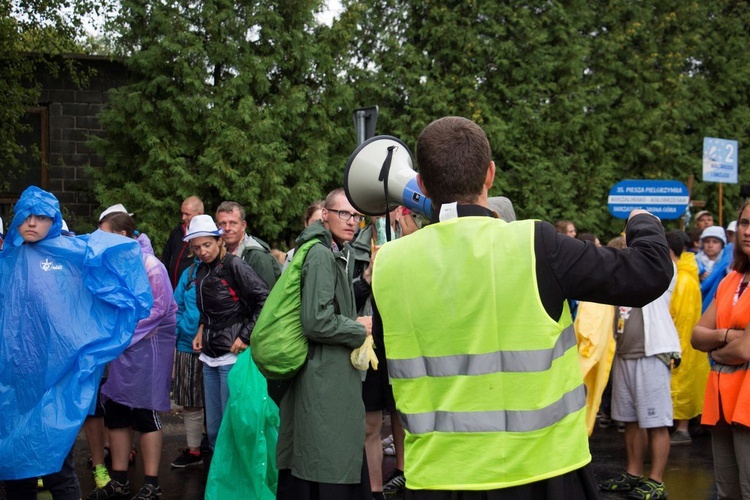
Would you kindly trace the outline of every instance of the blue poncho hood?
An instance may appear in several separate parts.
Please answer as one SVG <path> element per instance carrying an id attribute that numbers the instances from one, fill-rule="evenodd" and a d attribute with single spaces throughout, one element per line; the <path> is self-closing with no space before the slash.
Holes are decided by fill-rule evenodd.
<path id="1" fill-rule="evenodd" d="M 14 217 L 8 230 L 5 241 L 5 245 L 19 246 L 25 243 L 17 228 L 31 215 L 41 215 L 49 217 L 53 219 L 52 225 L 48 233 L 44 239 L 51 239 L 61 235 L 62 225 L 62 217 L 58 200 L 54 195 L 35 186 L 31 186 L 24 191 L 14 208 Z"/>

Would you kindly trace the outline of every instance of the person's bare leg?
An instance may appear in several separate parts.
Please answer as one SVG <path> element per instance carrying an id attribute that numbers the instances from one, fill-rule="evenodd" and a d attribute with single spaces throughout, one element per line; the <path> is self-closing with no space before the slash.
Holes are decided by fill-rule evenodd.
<path id="1" fill-rule="evenodd" d="M 662 482 L 663 476 L 668 459 L 670 448 L 670 437 L 668 427 L 661 427 L 648 429 L 648 440 L 651 450 L 651 469 L 649 477 L 658 482 Z"/>
<path id="2" fill-rule="evenodd" d="M 112 471 L 128 471 L 128 463 L 132 442 L 132 429 L 128 427 L 127 428 L 109 429 L 110 451 L 112 458 Z"/>
<path id="3" fill-rule="evenodd" d="M 163 434 L 161 429 L 156 431 L 145 433 L 141 433 L 140 438 L 140 446 L 144 464 L 144 474 L 147 476 L 158 476 L 159 465 L 161 457 Z"/>
<path id="4" fill-rule="evenodd" d="M 637 476 L 642 476 L 643 472 L 643 464 L 648 444 L 648 435 L 645 429 L 640 428 L 637 422 L 625 422 L 625 439 L 627 462 L 627 472 L 632 475 Z"/>
<path id="5" fill-rule="evenodd" d="M 86 437 L 88 446 L 92 459 L 92 466 L 103 465 L 104 463 L 105 430 L 103 417 L 90 416 L 85 419 L 83 427 Z"/>
<path id="6" fill-rule="evenodd" d="M 382 411 L 373 411 L 371 412 L 366 412 L 366 426 L 365 449 L 370 480 L 370 487 L 372 492 L 383 492 L 382 472 L 383 452 L 381 439 L 380 435 L 382 426 Z"/>
<path id="7" fill-rule="evenodd" d="M 686 432 L 686 434 L 689 430 L 689 420 L 685 419 L 686 420 L 676 420 L 674 421 L 676 426 L 676 431 Z"/>

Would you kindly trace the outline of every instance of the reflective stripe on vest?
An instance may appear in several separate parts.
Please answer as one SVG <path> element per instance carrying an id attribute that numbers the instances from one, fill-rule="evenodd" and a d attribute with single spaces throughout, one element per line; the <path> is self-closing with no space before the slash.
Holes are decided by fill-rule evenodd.
<path id="1" fill-rule="evenodd" d="M 440 411 L 428 413 L 406 415 L 401 413 L 404 429 L 413 434 L 423 434 L 433 432 L 527 432 L 542 429 L 558 422 L 568 415 L 585 407 L 585 387 L 582 385 L 567 393 L 558 401 L 542 409 L 521 411 L 455 412 Z"/>
<path id="2" fill-rule="evenodd" d="M 561 334 L 553 348 L 544 350 L 500 351 L 484 354 L 465 354 L 436 357 L 423 357 L 407 359 L 389 359 L 388 364 L 389 374 L 391 378 L 403 379 L 416 378 L 427 376 L 434 377 L 444 377 L 462 375 L 480 375 L 501 372 L 536 372 L 549 370 L 554 360 L 559 358 L 569 349 L 577 345 L 577 341 L 574 329 L 571 324 Z"/>
<path id="3" fill-rule="evenodd" d="M 385 244 L 375 259 L 372 286 L 383 324 L 388 366 L 397 407 L 405 426 L 405 477 L 412 490 L 489 490 L 530 483 L 570 472 L 590 462 L 585 421 L 585 395 L 568 305 L 564 303 L 561 318 L 550 318 L 539 296 L 534 248 L 534 220 L 509 223 L 486 217 L 464 217 L 427 226 L 411 235 Z M 470 463 L 471 467 L 456 467 L 455 463 Z"/>

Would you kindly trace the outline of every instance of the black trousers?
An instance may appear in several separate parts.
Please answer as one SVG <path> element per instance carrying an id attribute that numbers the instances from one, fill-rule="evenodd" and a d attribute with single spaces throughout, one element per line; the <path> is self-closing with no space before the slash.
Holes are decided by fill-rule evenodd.
<path id="1" fill-rule="evenodd" d="M 342 484 L 322 483 L 304 480 L 293 476 L 290 469 L 280 469 L 278 478 L 277 495 L 277 500 L 372 500 L 372 493 L 370 489 L 369 475 L 366 457 L 364 457 L 362 463 L 361 481 L 357 484 Z"/>
<path id="2" fill-rule="evenodd" d="M 54 500 L 79 500 L 81 497 L 81 491 L 75 467 L 74 452 L 74 448 L 72 448 L 64 460 L 63 465 L 60 471 L 46 475 L 42 477 L 45 488 L 49 490 Z M 37 496 L 37 477 L 15 480 L 6 480 L 5 485 L 6 495 L 8 500 L 36 500 Z"/>
<path id="3" fill-rule="evenodd" d="M 408 482 L 405 500 L 599 500 L 599 496 L 597 484 L 589 465 L 582 468 L 560 476 L 524 485 L 500 489 L 483 491 L 451 491 L 429 490 L 408 490 Z"/>

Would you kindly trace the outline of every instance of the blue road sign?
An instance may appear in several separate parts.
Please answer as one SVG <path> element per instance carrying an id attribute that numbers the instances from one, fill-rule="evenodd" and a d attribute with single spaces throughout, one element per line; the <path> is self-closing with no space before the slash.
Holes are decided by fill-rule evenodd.
<path id="1" fill-rule="evenodd" d="M 732 183 L 734 184 L 738 183 L 738 141 L 714 138 L 708 137 L 704 137 L 703 150 L 703 181 L 711 182 Z"/>
<path id="2" fill-rule="evenodd" d="M 611 214 L 618 218 L 627 219 L 631 211 L 635 209 L 644 209 L 663 219 L 676 219 L 682 216 L 686 212 L 690 199 L 688 188 L 682 182 L 671 180 L 625 180 L 618 183 L 611 189 L 608 199 L 608 207 Z"/>

